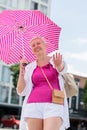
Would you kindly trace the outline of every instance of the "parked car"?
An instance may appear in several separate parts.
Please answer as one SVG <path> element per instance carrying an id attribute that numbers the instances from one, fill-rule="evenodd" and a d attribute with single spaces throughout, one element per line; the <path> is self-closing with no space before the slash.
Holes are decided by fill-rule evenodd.
<path id="1" fill-rule="evenodd" d="M 1 119 L 0 126 L 1 128 L 8 127 L 12 127 L 14 129 L 18 129 L 19 128 L 20 118 L 18 116 L 12 115 L 4 115 Z"/>

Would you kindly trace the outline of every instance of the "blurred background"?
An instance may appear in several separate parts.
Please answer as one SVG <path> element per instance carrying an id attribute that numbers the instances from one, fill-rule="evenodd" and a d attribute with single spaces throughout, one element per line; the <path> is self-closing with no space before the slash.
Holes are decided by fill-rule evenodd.
<path id="1" fill-rule="evenodd" d="M 22 104 L 24 97 L 21 97 L 17 95 L 16 88 L 19 71 L 19 64 L 9 65 L 6 64 L 2 61 L 0 61 L 0 127 L 2 127 L 0 130 L 7 124 L 15 124 L 17 125 L 6 126 L 7 127 L 5 130 L 9 129 L 10 130 L 11 126 L 14 129 L 18 129 L 19 125 L 21 110 Z M 70 130 L 87 130 L 87 74 L 79 73 L 76 71 L 75 71 L 69 67 L 69 68 L 68 72 L 74 75 L 74 79 L 78 87 L 78 95 L 72 97 L 68 99 L 70 118 L 70 123 L 71 125 Z M 41 11 L 58 24 L 59 22 L 59 26 L 63 28 L 63 25 L 65 28 L 62 21 L 65 17 L 64 13 L 63 16 L 59 11 L 64 9 L 63 7 L 64 5 L 63 0 L 62 3 L 61 3 L 56 0 L 55 1 L 55 3 L 54 0 L 0 0 L 0 12 L 2 12 L 4 10 L 39 10 Z M 64 39 L 64 32 L 62 31 L 60 39 L 61 42 L 59 46 L 60 46 L 60 49 L 63 54 L 65 53 L 69 55 L 70 55 L 71 48 L 68 48 L 72 46 L 67 44 L 65 48 L 63 41 Z M 64 56 L 68 63 L 68 66 L 71 62 L 70 60 L 69 62 L 67 56 Z M 78 64 L 79 62 L 75 65 L 78 65 L 79 69 L 79 71 L 82 67 Z M 74 33 L 67 32 L 67 35 L 71 35 Z M 60 19 L 60 14 L 62 17 L 61 21 Z M 66 37 L 66 41 L 68 41 L 68 37 Z M 71 11 L 71 8 L 69 8 L 68 11 Z M 68 30 L 64 28 L 63 30 L 65 31 Z M 67 53 L 63 50 L 66 49 Z M 59 10 L 56 9 L 59 7 Z M 74 61 L 73 64 L 76 64 Z M 66 12 L 67 14 L 70 12 Z M 58 7 L 56 6 L 57 4 L 58 6 Z M 73 9 L 74 11 L 74 6 Z"/>

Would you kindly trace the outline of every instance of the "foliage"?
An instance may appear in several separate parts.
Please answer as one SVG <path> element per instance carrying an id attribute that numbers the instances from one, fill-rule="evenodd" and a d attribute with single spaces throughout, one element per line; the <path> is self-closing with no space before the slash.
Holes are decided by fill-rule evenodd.
<path id="1" fill-rule="evenodd" d="M 86 109 L 87 107 L 87 79 L 84 87 L 84 95 L 83 99 L 85 104 Z"/>
<path id="2" fill-rule="evenodd" d="M 19 74 L 20 65 L 19 64 L 15 64 L 15 65 L 10 66 L 10 69 L 12 73 L 11 76 L 12 74 L 13 79 L 12 79 L 14 87 L 18 86 L 17 85 L 18 78 Z"/>

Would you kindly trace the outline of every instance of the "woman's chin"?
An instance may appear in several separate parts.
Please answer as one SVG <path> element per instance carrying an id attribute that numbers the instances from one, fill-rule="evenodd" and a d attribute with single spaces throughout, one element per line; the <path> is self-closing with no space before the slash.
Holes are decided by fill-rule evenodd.
<path id="1" fill-rule="evenodd" d="M 41 54 L 42 53 L 38 52 L 34 54 L 36 57 L 40 56 Z"/>

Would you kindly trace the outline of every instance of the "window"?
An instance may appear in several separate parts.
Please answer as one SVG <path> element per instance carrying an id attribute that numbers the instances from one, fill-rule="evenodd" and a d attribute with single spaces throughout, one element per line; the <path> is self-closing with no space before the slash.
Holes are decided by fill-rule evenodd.
<path id="1" fill-rule="evenodd" d="M 75 78 L 76 85 L 79 86 L 80 80 L 81 79 Z"/>
<path id="2" fill-rule="evenodd" d="M 18 0 L 9 0 L 8 3 L 9 6 L 16 8 L 18 7 Z"/>
<path id="3" fill-rule="evenodd" d="M 10 69 L 6 66 L 2 66 L 2 70 L 1 81 L 6 83 L 10 83 Z"/>
<path id="4" fill-rule="evenodd" d="M 7 103 L 8 101 L 9 89 L 9 87 L 0 86 L 0 102 Z"/>
<path id="5" fill-rule="evenodd" d="M 6 9 L 2 7 L 0 7 L 0 12 L 1 12 Z"/>
<path id="6" fill-rule="evenodd" d="M 73 95 L 72 100 L 71 108 L 74 110 L 76 109 L 76 96 L 74 96 Z"/>
<path id="7" fill-rule="evenodd" d="M 0 0 L 1 5 L 2 4 L 6 4 L 5 5 L 7 4 L 7 0 Z"/>
<path id="8" fill-rule="evenodd" d="M 14 104 L 19 104 L 19 96 L 18 96 L 15 88 L 12 88 L 11 99 L 11 103 Z"/>
<path id="9" fill-rule="evenodd" d="M 25 0 L 25 8 L 28 9 L 29 9 L 29 0 Z"/>
<path id="10" fill-rule="evenodd" d="M 48 3 L 48 0 L 40 0 L 43 2 Z"/>
<path id="11" fill-rule="evenodd" d="M 37 10 L 38 8 L 38 3 L 32 1 L 31 4 L 31 10 Z"/>
<path id="12" fill-rule="evenodd" d="M 47 15 L 47 7 L 43 5 L 42 6 L 41 4 L 40 9 L 45 15 Z"/>
<path id="13" fill-rule="evenodd" d="M 84 95 L 84 89 L 80 88 L 79 89 L 79 109 L 84 109 L 85 107 L 85 105 L 83 101 Z"/>

